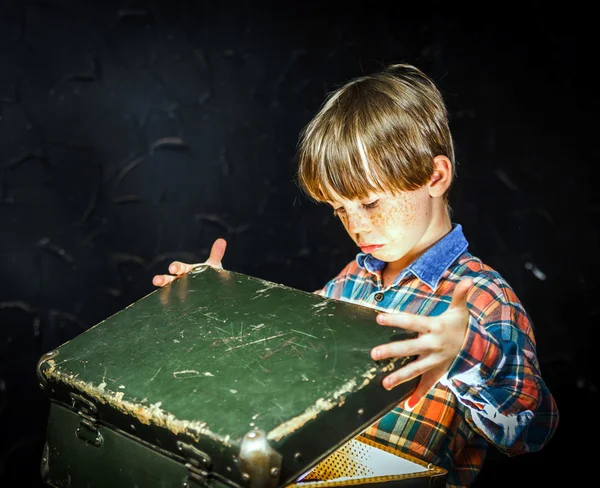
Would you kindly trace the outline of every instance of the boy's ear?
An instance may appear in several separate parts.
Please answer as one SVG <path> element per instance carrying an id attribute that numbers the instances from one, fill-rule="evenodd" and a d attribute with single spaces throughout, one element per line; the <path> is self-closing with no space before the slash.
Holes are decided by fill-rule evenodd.
<path id="1" fill-rule="evenodd" d="M 450 186 L 453 177 L 452 164 L 446 156 L 439 155 L 433 159 L 434 165 L 434 171 L 429 181 L 428 186 L 430 197 L 442 197 L 446 191 Z"/>

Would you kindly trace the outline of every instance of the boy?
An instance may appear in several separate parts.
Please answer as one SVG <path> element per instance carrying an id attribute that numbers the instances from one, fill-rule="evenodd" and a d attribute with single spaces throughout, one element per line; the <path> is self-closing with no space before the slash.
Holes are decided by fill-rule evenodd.
<path id="1" fill-rule="evenodd" d="M 329 204 L 362 252 L 316 294 L 378 308 L 377 323 L 418 332 L 417 338 L 378 346 L 370 352 L 373 359 L 418 355 L 418 359 L 384 378 L 383 387 L 390 389 L 421 374 L 419 385 L 411 397 L 365 431 L 367 437 L 449 470 L 448 486 L 470 487 L 480 470 L 490 443 L 510 455 L 540 450 L 554 434 L 558 421 L 557 407 L 540 374 L 530 319 L 510 286 L 498 273 L 470 254 L 461 226 L 451 222 L 448 205 L 448 193 L 455 173 L 453 144 L 445 105 L 437 87 L 421 70 L 403 63 L 351 81 L 329 95 L 322 108 L 302 132 L 299 145 L 298 176 L 300 186 L 312 199 Z M 168 269 L 175 276 L 155 275 L 153 284 L 163 286 L 195 266 L 174 261 Z M 208 263 L 220 267 L 226 244 L 222 238 L 214 243 Z"/>

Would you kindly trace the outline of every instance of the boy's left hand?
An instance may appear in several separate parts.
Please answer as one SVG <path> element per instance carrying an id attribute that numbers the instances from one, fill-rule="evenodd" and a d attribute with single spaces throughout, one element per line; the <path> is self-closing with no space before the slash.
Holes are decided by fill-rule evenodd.
<path id="1" fill-rule="evenodd" d="M 461 281 L 456 285 L 449 308 L 439 316 L 423 316 L 406 313 L 379 313 L 376 320 L 380 325 L 401 328 L 419 333 L 417 338 L 394 342 L 375 347 L 371 352 L 371 356 L 374 360 L 378 360 L 395 357 L 403 357 L 417 355 L 417 359 L 384 378 L 383 386 L 389 390 L 402 383 L 421 375 L 419 384 L 407 403 L 408 408 L 413 408 L 443 376 L 448 370 L 463 345 L 469 321 L 469 311 L 467 305 L 467 296 L 474 282 L 469 278 Z"/>

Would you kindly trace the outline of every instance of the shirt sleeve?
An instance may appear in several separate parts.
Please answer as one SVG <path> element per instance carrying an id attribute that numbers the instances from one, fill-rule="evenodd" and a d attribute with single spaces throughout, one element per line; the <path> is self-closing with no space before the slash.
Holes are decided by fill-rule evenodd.
<path id="1" fill-rule="evenodd" d="M 556 403 L 541 375 L 536 354 L 533 330 L 529 317 L 510 287 L 476 281 L 476 285 L 469 301 L 471 316 L 463 347 L 442 382 L 451 389 L 466 408 L 466 419 L 473 428 L 497 447 L 509 455 L 536 451 L 542 448 L 555 433 L 559 417 Z"/>

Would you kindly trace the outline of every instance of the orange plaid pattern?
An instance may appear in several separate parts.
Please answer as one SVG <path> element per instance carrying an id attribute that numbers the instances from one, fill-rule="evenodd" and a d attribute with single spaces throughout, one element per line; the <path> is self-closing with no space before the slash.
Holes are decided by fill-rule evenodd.
<path id="1" fill-rule="evenodd" d="M 422 315 L 440 315 L 449 306 L 454 288 L 461 279 L 472 278 L 475 283 L 467 303 L 471 314 L 465 344 L 446 375 L 413 410 L 407 410 L 401 404 L 363 432 L 365 437 L 448 470 L 448 487 L 469 487 L 480 470 L 490 443 L 510 455 L 539 450 L 549 441 L 556 429 L 559 417 L 556 402 L 542 379 L 535 349 L 535 338 L 530 318 L 512 289 L 499 274 L 467 251 L 468 244 L 459 225 L 454 224 L 453 230 L 402 272 L 391 286 L 383 288 L 381 272 L 385 264 L 372 256 L 361 253 L 318 293 L 328 297 L 352 302 L 386 311 L 399 311 Z"/>

